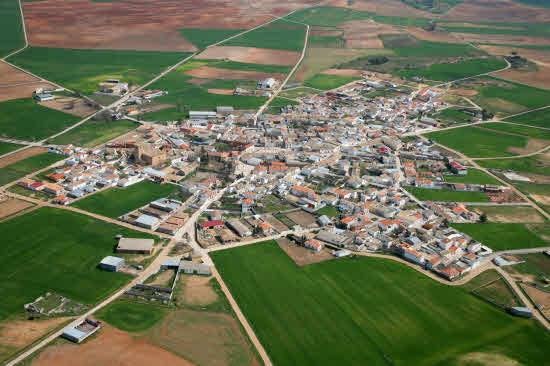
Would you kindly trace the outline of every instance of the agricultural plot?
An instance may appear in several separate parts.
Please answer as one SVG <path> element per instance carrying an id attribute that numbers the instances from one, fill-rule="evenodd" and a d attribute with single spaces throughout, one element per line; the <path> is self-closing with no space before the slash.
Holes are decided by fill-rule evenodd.
<path id="1" fill-rule="evenodd" d="M 23 147 L 22 145 L 12 144 L 13 143 L 0 142 L 0 155 L 4 155 L 5 154 Z"/>
<path id="2" fill-rule="evenodd" d="M 43 153 L 41 154 L 32 156 L 18 161 L 0 168 L 0 186 L 4 185 L 48 166 L 60 160 L 64 159 L 64 156 L 51 153 Z"/>
<path id="3" fill-rule="evenodd" d="M 51 144 L 64 145 L 71 144 L 84 147 L 93 147 L 111 140 L 136 128 L 137 128 L 137 123 L 128 120 L 106 121 L 100 121 L 90 120 L 79 126 L 47 142 Z"/>
<path id="4" fill-rule="evenodd" d="M 480 274 L 467 283 L 464 287 L 470 290 L 472 294 L 504 310 L 510 307 L 521 306 L 525 306 L 515 294 L 503 277 L 494 269 L 490 269 Z"/>
<path id="5" fill-rule="evenodd" d="M 130 237 L 151 237 L 151 236 L 64 210 L 41 208 L 27 214 L 2 222 L 0 226 L 5 242 L 1 249 L 1 276 L 6 280 L 0 291 L 1 296 L 4 300 L 0 306 L 0 320 L 23 312 L 23 305 L 50 291 L 56 292 L 73 300 L 86 304 L 91 304 L 103 298 L 127 281 L 129 277 L 123 274 L 101 271 L 96 267 L 103 257 L 112 253 L 115 242 L 115 236 L 119 234 Z"/>
<path id="6" fill-rule="evenodd" d="M 474 239 L 486 245 L 495 251 L 515 249 L 533 248 L 540 247 L 549 246 L 549 242 L 545 240 L 528 228 L 525 224 L 511 223 L 490 223 L 468 224 L 458 224 L 451 224 L 458 230 L 470 236 Z"/>
<path id="7" fill-rule="evenodd" d="M 455 108 L 447 108 L 432 116 L 445 124 L 454 124 L 467 123 L 472 121 L 473 119 L 472 115 L 468 113 L 461 109 Z"/>
<path id="8" fill-rule="evenodd" d="M 507 65 L 502 59 L 494 58 L 482 58 L 478 59 L 471 59 L 457 62 L 447 63 L 441 63 L 433 64 L 427 67 L 423 68 L 402 69 L 396 73 L 400 76 L 409 79 L 415 77 L 436 81 L 451 81 L 498 70 L 503 68 Z"/>
<path id="9" fill-rule="evenodd" d="M 18 0 L 3 0 L 0 4 L 0 57 L 3 57 L 15 50 L 24 46 L 24 42 L 23 27 L 20 14 L 19 4 Z"/>
<path id="10" fill-rule="evenodd" d="M 388 260 L 365 258 L 330 261 L 298 268 L 275 243 L 215 252 L 212 256 L 222 276 L 275 364 L 321 365 L 336 359 L 345 364 L 413 364 L 417 365 L 456 364 L 476 353 L 527 364 L 544 362 L 546 345 L 550 336 L 534 322 L 512 317 L 469 294 L 463 289 L 439 284 L 410 268 Z M 456 318 L 457 313 L 468 315 Z M 291 293 L 293 301 L 286 301 Z"/>
<path id="11" fill-rule="evenodd" d="M 74 207 L 108 217 L 115 218 L 141 207 L 157 199 L 170 196 L 175 198 L 179 197 L 180 187 L 172 184 L 157 184 L 150 181 L 145 181 L 123 188 L 111 188 L 84 198 L 74 203 Z"/>
<path id="12" fill-rule="evenodd" d="M 241 32 L 245 30 L 225 29 L 197 28 L 186 28 L 180 30 L 181 34 L 189 41 L 195 45 L 199 49 L 203 49 L 210 45 L 214 44 Z"/>
<path id="13" fill-rule="evenodd" d="M 303 84 L 307 87 L 323 90 L 328 90 L 335 89 L 341 86 L 352 82 L 360 79 L 359 77 L 336 75 L 332 75 L 320 73 L 306 80 Z"/>
<path id="14" fill-rule="evenodd" d="M 189 54 L 177 52 L 118 51 L 112 50 L 85 50 L 54 48 L 30 47 L 18 54 L 10 57 L 9 61 L 21 67 L 70 89 L 85 94 L 91 94 L 98 90 L 98 84 L 107 79 L 118 79 L 129 84 L 133 87 L 143 84 L 168 67 L 184 58 Z"/>
<path id="15" fill-rule="evenodd" d="M 527 113 L 517 116 L 505 119 L 506 121 L 511 122 L 540 127 L 546 127 L 546 128 L 550 127 L 550 108 L 546 109 L 535 111 Z"/>
<path id="16" fill-rule="evenodd" d="M 518 172 L 545 175 L 550 175 L 550 164 L 544 155 L 536 155 L 532 156 L 512 159 L 495 159 L 479 160 L 478 163 L 482 166 L 486 168 L 504 171 L 509 170 Z"/>
<path id="17" fill-rule="evenodd" d="M 408 191 L 421 201 L 462 202 L 488 202 L 489 200 L 488 196 L 482 192 L 456 191 L 445 189 L 433 189 L 414 187 L 406 187 L 407 191 Z"/>
<path id="18" fill-rule="evenodd" d="M 371 15 L 368 13 L 351 9 L 338 7 L 321 6 L 297 11 L 285 18 L 287 19 L 312 26 L 325 27 L 335 27 L 347 21 L 368 19 Z"/>
<path id="19" fill-rule="evenodd" d="M 134 301 L 120 300 L 100 310 L 96 315 L 101 319 L 122 330 L 130 332 L 142 332 L 147 330 L 153 326 L 161 320 L 167 312 L 167 308 L 163 306 L 158 306 L 146 303 L 142 303 Z"/>
<path id="20" fill-rule="evenodd" d="M 550 275 L 550 257 L 542 253 L 535 253 L 531 254 L 517 255 L 517 258 L 523 262 L 512 266 L 506 266 L 505 270 L 511 274 L 516 280 L 524 281 L 534 283 L 541 286 L 541 287 L 546 285 L 545 281 Z"/>
<path id="21" fill-rule="evenodd" d="M 501 185 L 501 183 L 496 179 L 487 174 L 480 170 L 476 169 L 470 168 L 466 175 L 444 175 L 445 182 L 454 183 L 479 184 Z"/>
<path id="22" fill-rule="evenodd" d="M 5 101 L 0 103 L 0 108 L 2 112 L 0 115 L 0 134 L 4 137 L 9 137 L 17 139 L 31 141 L 40 140 L 52 135 L 70 126 L 79 121 L 78 117 L 45 107 L 37 103 L 31 99 L 17 99 L 15 100 Z"/>
<path id="23" fill-rule="evenodd" d="M 267 25 L 244 34 L 240 36 L 223 43 L 224 46 L 256 47 L 279 50 L 301 51 L 303 48 L 306 28 L 303 25 L 283 20 L 277 20 Z"/>
<path id="24" fill-rule="evenodd" d="M 529 206 L 471 206 L 469 209 L 486 215 L 489 222 L 502 223 L 541 223 L 545 221 L 545 218 L 535 209 Z"/>
<path id="25" fill-rule="evenodd" d="M 533 128 L 528 126 L 520 126 L 512 124 L 502 123 L 494 122 L 496 123 L 491 123 L 483 124 L 482 128 L 486 128 L 504 133 L 517 135 L 535 139 L 550 140 L 550 130 L 546 130 L 537 128 Z"/>

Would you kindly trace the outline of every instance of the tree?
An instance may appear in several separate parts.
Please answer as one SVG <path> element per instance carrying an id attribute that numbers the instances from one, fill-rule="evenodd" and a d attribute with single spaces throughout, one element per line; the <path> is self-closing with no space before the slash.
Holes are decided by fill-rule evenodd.
<path id="1" fill-rule="evenodd" d="M 488 222 L 487 221 L 487 217 L 486 213 L 482 213 L 479 218 L 479 222 L 484 223 Z"/>

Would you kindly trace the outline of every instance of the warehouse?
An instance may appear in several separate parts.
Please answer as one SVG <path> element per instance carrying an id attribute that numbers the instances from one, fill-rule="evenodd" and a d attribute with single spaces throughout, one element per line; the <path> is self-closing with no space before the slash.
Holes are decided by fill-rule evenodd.
<path id="1" fill-rule="evenodd" d="M 244 224 L 241 221 L 237 220 L 232 220 L 227 222 L 227 225 L 241 237 L 245 237 L 250 236 L 252 235 L 252 231 Z"/>
<path id="2" fill-rule="evenodd" d="M 122 258 L 112 256 L 108 256 L 104 258 L 103 258 L 99 264 L 99 268 L 100 268 L 107 271 L 114 272 L 118 272 L 123 265 L 125 264 L 125 260 Z"/>
<path id="3" fill-rule="evenodd" d="M 154 240 L 152 239 L 123 238 L 122 238 L 120 238 L 116 250 L 117 253 L 143 254 L 147 254 L 149 255 L 153 253 Z"/>
<path id="4" fill-rule="evenodd" d="M 142 214 L 134 221 L 135 225 L 146 228 L 152 230 L 156 230 L 160 224 L 161 223 L 159 219 L 153 216 Z"/>
<path id="5" fill-rule="evenodd" d="M 76 326 L 72 325 L 68 326 L 63 330 L 62 337 L 76 343 L 80 343 L 93 334 L 101 328 L 101 323 L 98 321 L 86 318 L 85 320 Z"/>
<path id="6" fill-rule="evenodd" d="M 190 111 L 189 114 L 189 118 L 192 119 L 212 119 L 217 117 L 217 113 L 212 111 Z"/>
<path id="7" fill-rule="evenodd" d="M 179 270 L 187 274 L 212 275 L 211 274 L 211 270 L 209 265 L 204 264 L 200 263 L 196 263 L 189 261 L 181 261 L 179 265 Z"/>

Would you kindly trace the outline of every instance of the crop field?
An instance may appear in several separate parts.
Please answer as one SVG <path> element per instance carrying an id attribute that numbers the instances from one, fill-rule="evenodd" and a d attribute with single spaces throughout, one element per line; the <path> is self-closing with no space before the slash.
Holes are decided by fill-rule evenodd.
<path id="1" fill-rule="evenodd" d="M 546 160 L 542 158 L 542 155 L 537 155 L 533 156 L 525 157 L 514 159 L 490 159 L 477 161 L 481 166 L 492 169 L 501 170 L 510 170 L 519 172 L 546 175 L 550 175 L 550 163 Z"/>
<path id="2" fill-rule="evenodd" d="M 305 26 L 283 20 L 277 20 L 269 24 L 223 43 L 224 46 L 234 46 L 255 47 L 281 50 L 302 51 L 305 37 Z"/>
<path id="3" fill-rule="evenodd" d="M 104 297 L 129 280 L 129 276 L 119 273 L 106 272 L 98 269 L 97 265 L 103 257 L 111 254 L 116 243 L 115 236 L 119 234 L 130 237 L 151 237 L 151 236 L 64 210 L 41 208 L 26 214 L 0 223 L 0 229 L 5 241 L 1 249 L 1 260 L 0 272 L 5 281 L 0 290 L 0 294 L 4 300 L 0 305 L 0 319 L 22 313 L 24 304 L 49 291 L 53 291 L 85 304 L 94 303 Z"/>
<path id="4" fill-rule="evenodd" d="M 361 78 L 349 76 L 335 75 L 324 74 L 320 73 L 306 80 L 303 84 L 307 87 L 323 90 L 329 90 L 334 89 L 351 82 Z"/>
<path id="5" fill-rule="evenodd" d="M 450 81 L 498 70 L 506 66 L 506 64 L 502 59 L 494 58 L 484 58 L 482 59 L 473 59 L 451 63 L 447 63 L 433 64 L 425 68 L 401 69 L 397 74 L 402 77 L 406 78 L 419 77 L 430 80 L 441 81 Z"/>
<path id="6" fill-rule="evenodd" d="M 15 50 L 24 46 L 24 38 L 18 0 L 3 0 L 0 4 L 0 58 Z"/>
<path id="7" fill-rule="evenodd" d="M 528 228 L 525 224 L 517 223 L 480 223 L 478 224 L 452 224 L 456 229 L 467 234 L 476 240 L 496 251 L 512 249 L 534 248 L 539 247 L 549 246 L 549 242 L 544 240 Z"/>
<path id="8" fill-rule="evenodd" d="M 225 61 L 214 60 L 210 61 L 206 59 L 204 62 L 215 62 L 215 67 L 218 68 L 235 70 L 246 71 L 252 71 L 268 73 L 279 74 L 287 74 L 293 67 L 282 65 L 256 64 L 252 63 L 247 63 L 232 61 L 225 60 Z M 203 61 L 195 61 L 197 62 L 201 62 Z"/>
<path id="9" fill-rule="evenodd" d="M 488 196 L 485 193 L 481 192 L 454 191 L 445 189 L 432 189 L 416 187 L 406 187 L 407 191 L 408 191 L 421 201 L 437 201 L 460 202 L 488 202 L 489 200 Z"/>
<path id="10" fill-rule="evenodd" d="M 177 198 L 181 187 L 170 184 L 159 184 L 148 181 L 144 181 L 124 188 L 111 188 L 84 198 L 74 203 L 73 206 L 78 208 L 84 210 L 112 218 L 116 218 L 133 210 L 145 205 L 150 202 L 157 199 L 170 196 Z"/>
<path id="11" fill-rule="evenodd" d="M 106 79 L 114 78 L 128 83 L 132 86 L 140 85 L 151 79 L 166 68 L 185 58 L 189 54 L 178 52 L 117 51 L 111 50 L 85 50 L 54 48 L 30 47 L 22 52 L 10 58 L 9 61 L 42 77 L 46 78 L 72 90 L 85 94 L 91 94 L 99 89 L 98 84 Z"/>
<path id="12" fill-rule="evenodd" d="M 13 144 L 12 143 L 0 142 L 0 155 L 3 155 L 7 153 L 18 149 L 24 146 L 21 145 Z"/>
<path id="13" fill-rule="evenodd" d="M 511 122 L 534 126 L 541 127 L 546 127 L 546 128 L 550 127 L 550 108 L 540 110 L 527 113 L 517 116 L 506 119 L 506 121 Z"/>
<path id="14" fill-rule="evenodd" d="M 158 306 L 151 304 L 125 300 L 119 300 L 100 310 L 97 314 L 99 318 L 122 330 L 130 332 L 141 332 L 150 328 L 160 321 L 167 312 L 167 308 L 162 306 Z"/>
<path id="15" fill-rule="evenodd" d="M 60 160 L 64 159 L 64 156 L 51 153 L 42 153 L 44 154 L 35 155 L 0 168 L 0 186 L 4 185 L 48 166 Z"/>
<path id="16" fill-rule="evenodd" d="M 471 115 L 459 109 L 453 108 L 447 108 L 432 116 L 435 118 L 445 123 L 449 124 L 460 123 L 464 123 L 471 122 L 473 118 Z"/>
<path id="17" fill-rule="evenodd" d="M 0 135 L 22 140 L 40 140 L 56 133 L 70 126 L 79 121 L 79 117 L 74 116 L 52 109 L 44 107 L 37 103 L 31 99 L 18 99 L 14 100 L 6 101 L 0 103 L 0 108 L 2 112 L 0 115 Z"/>
<path id="18" fill-rule="evenodd" d="M 339 212 L 337 208 L 336 207 L 327 205 L 316 211 L 315 213 L 320 216 L 323 215 L 325 215 L 329 217 L 337 217 L 339 214 Z"/>
<path id="19" fill-rule="evenodd" d="M 214 44 L 222 40 L 230 37 L 245 30 L 227 29 L 196 28 L 186 28 L 180 30 L 181 34 L 189 41 L 195 45 L 198 49 L 203 49 L 210 45 Z"/>
<path id="20" fill-rule="evenodd" d="M 487 128 L 493 130 L 509 134 L 513 134 L 527 137 L 537 139 L 550 140 L 550 130 L 546 130 L 527 126 L 521 126 L 512 124 L 502 123 L 494 122 L 496 123 L 491 123 L 483 124 L 482 128 Z"/>
<path id="21" fill-rule="evenodd" d="M 136 128 L 137 128 L 137 123 L 128 120 L 106 121 L 98 121 L 91 120 L 47 142 L 51 144 L 64 145 L 71 144 L 84 147 L 93 147 L 111 140 Z"/>
<path id="22" fill-rule="evenodd" d="M 501 185 L 499 181 L 487 174 L 480 170 L 476 169 L 470 168 L 466 175 L 444 175 L 445 182 L 454 183 L 480 184 Z"/>
<path id="23" fill-rule="evenodd" d="M 463 127 L 454 129 L 429 133 L 424 136 L 440 144 L 461 152 L 470 157 L 494 157 L 511 156 L 515 155 L 509 149 L 514 148 L 523 149 L 527 144 L 528 140 L 526 137 L 506 134 L 477 127 Z"/>
<path id="24" fill-rule="evenodd" d="M 541 223 L 545 222 L 545 219 L 537 210 L 530 206 L 472 206 L 468 209 L 481 213 L 485 213 L 489 222 L 502 223 Z"/>
<path id="25" fill-rule="evenodd" d="M 465 57 L 473 57 L 482 55 L 485 53 L 467 44 L 446 43 L 418 40 L 409 36 L 405 38 L 402 36 L 392 36 L 387 36 L 381 37 L 384 43 L 385 48 L 392 49 L 398 56 L 405 57 L 421 57 L 442 58 Z"/>
<path id="26" fill-rule="evenodd" d="M 321 6 L 317 7 L 311 8 L 298 11 L 286 17 L 286 19 L 307 24 L 311 26 L 328 27 L 335 27 L 347 21 L 368 19 L 371 15 L 369 13 L 346 8 L 336 7 Z"/>
<path id="27" fill-rule="evenodd" d="M 442 285 L 406 266 L 383 259 L 363 258 L 329 261 L 299 268 L 275 243 L 271 243 L 215 252 L 212 256 L 223 278 L 275 364 L 284 365 L 324 365 L 336 360 L 344 364 L 412 364 L 416 365 L 461 364 L 463 359 L 475 352 L 527 364 L 544 364 L 546 346 L 550 337 L 539 325 L 532 321 L 514 318 L 467 293 L 465 289 Z"/>

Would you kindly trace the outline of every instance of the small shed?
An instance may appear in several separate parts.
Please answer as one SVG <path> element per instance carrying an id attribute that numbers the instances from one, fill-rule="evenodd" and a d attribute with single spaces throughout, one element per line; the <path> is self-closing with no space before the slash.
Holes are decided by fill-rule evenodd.
<path id="1" fill-rule="evenodd" d="M 123 258 L 111 256 L 106 256 L 108 257 L 103 258 L 99 264 L 100 268 L 107 271 L 116 272 L 125 264 L 125 260 Z"/>

